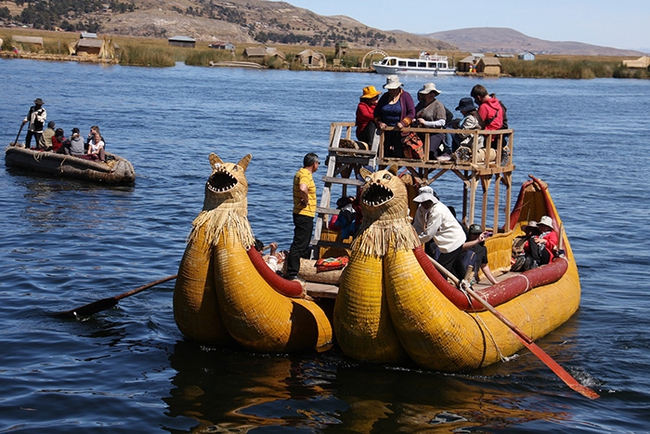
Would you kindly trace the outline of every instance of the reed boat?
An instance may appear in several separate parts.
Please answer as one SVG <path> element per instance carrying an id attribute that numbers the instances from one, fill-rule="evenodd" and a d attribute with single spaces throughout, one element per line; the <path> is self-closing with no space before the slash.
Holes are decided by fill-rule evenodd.
<path id="1" fill-rule="evenodd" d="M 206 183 L 203 209 L 193 222 L 186 249 L 179 266 L 173 297 L 174 318 L 179 329 L 186 338 L 199 343 L 218 346 L 237 344 L 247 350 L 259 352 L 284 352 L 304 350 L 324 351 L 332 345 L 332 332 L 331 323 L 319 305 L 306 297 L 305 289 L 299 280 L 288 281 L 273 272 L 263 260 L 260 252 L 253 248 L 254 238 L 247 216 L 247 200 L 248 184 L 244 173 L 252 156 L 248 155 L 236 163 L 224 163 L 215 153 L 209 156 L 212 172 Z"/>
<path id="2" fill-rule="evenodd" d="M 545 182 L 533 177 L 522 185 L 517 199 L 511 210 L 510 192 L 512 184 L 514 137 L 513 130 L 475 131 L 469 159 L 446 162 L 384 158 L 380 142 L 373 150 L 346 149 L 338 144 L 350 139 L 352 123 L 334 123 L 331 130 L 327 173 L 323 178 L 325 186 L 317 220 L 314 248 L 322 254 L 331 249 L 346 249 L 350 261 L 342 272 L 336 289 L 308 286 L 308 292 L 316 299 L 334 299 L 333 325 L 336 342 L 347 356 L 362 361 L 393 364 L 414 362 L 424 368 L 445 372 L 469 371 L 504 360 L 525 346 L 514 332 L 469 294 L 451 283 L 434 266 L 423 250 L 410 221 L 416 208 L 412 202 L 417 186 L 431 184 L 446 172 L 462 179 L 463 219 L 467 224 L 480 223 L 483 228 L 491 227 L 495 234 L 486 241 L 489 264 L 499 283 L 492 285 L 481 283 L 473 285 L 473 290 L 535 341 L 565 323 L 576 311 L 580 301 L 580 285 L 576 263 L 560 217 Z M 550 216 L 565 252 L 548 264 L 522 273 L 510 271 L 514 238 L 523 234 L 522 226 L 531 220 L 538 220 L 544 215 Z M 335 196 L 331 189 L 342 186 L 342 195 L 353 185 L 361 199 L 363 225 L 354 239 L 342 240 L 334 238 L 325 228 L 328 215 L 337 213 L 326 201 Z M 490 159 L 478 150 L 478 135 L 486 136 L 486 143 L 494 141 L 496 150 Z M 483 194 L 478 208 L 476 198 L 480 186 Z M 429 139 L 425 137 L 425 155 L 429 155 Z M 494 196 L 490 197 L 490 186 L 494 179 Z M 424 134 L 439 132 L 419 129 Z M 377 167 L 377 171 L 366 170 L 367 166 Z"/>
<path id="3" fill-rule="evenodd" d="M 20 146 L 9 145 L 5 151 L 5 162 L 6 166 L 19 169 L 30 174 L 64 178 L 77 179 L 111 185 L 129 185 L 135 182 L 136 175 L 132 165 L 127 159 L 115 154 L 106 152 L 107 162 L 94 161 L 67 155 L 31 149 Z"/>
<path id="4" fill-rule="evenodd" d="M 463 180 L 463 219 L 468 225 L 477 222 L 496 233 L 486 241 L 489 263 L 499 283 L 493 285 L 478 283 L 471 288 L 533 340 L 544 336 L 567 321 L 579 309 L 580 285 L 576 263 L 559 215 L 545 182 L 534 177 L 523 183 L 514 206 L 510 200 L 514 131 L 475 131 L 469 157 L 448 162 L 384 158 L 381 146 L 383 138 L 369 148 L 344 146 L 350 138 L 353 123 L 333 123 L 327 165 L 312 247 L 314 256 L 348 255 L 349 259 L 344 270 L 314 272 L 314 259 L 302 262 L 299 276 L 308 282 L 287 281 L 272 271 L 253 247 L 254 239 L 247 217 L 247 183 L 245 172 L 251 158 L 250 154 L 237 163 L 225 163 L 214 154 L 210 155 L 211 174 L 206 183 L 203 209 L 194 221 L 179 269 L 173 299 L 174 318 L 179 329 L 188 340 L 211 345 L 237 345 L 250 351 L 283 352 L 312 349 L 325 352 L 335 341 L 346 356 L 361 361 L 392 364 L 416 364 L 424 368 L 445 372 L 467 371 L 496 363 L 520 351 L 525 344 L 510 329 L 465 290 L 449 282 L 424 252 L 410 220 L 415 210 L 412 200 L 419 185 L 430 184 L 447 172 Z M 510 271 L 513 243 L 529 220 L 539 220 L 544 215 L 551 217 L 563 251 L 550 263 L 522 273 Z M 328 218 L 339 211 L 328 206 L 335 188 L 358 188 L 364 222 L 354 238 L 343 240 L 326 230 Z M 478 135 L 485 135 L 487 143 L 495 141 L 493 153 L 478 152 Z M 440 134 L 440 130 L 419 129 L 422 134 Z M 496 180 L 493 198 L 489 198 L 491 180 Z M 425 155 L 429 155 L 429 137 L 424 138 Z M 478 208 L 476 197 L 480 186 L 483 196 Z"/>

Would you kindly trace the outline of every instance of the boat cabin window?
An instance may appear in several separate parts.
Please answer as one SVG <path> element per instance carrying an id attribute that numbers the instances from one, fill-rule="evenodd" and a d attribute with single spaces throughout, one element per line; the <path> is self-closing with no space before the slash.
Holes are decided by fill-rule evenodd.
<path id="1" fill-rule="evenodd" d="M 427 62 L 418 62 L 418 67 L 421 68 L 426 68 L 427 66 Z"/>
<path id="2" fill-rule="evenodd" d="M 434 62 L 429 62 L 428 65 L 429 68 L 436 68 L 436 63 Z"/>
<path id="3" fill-rule="evenodd" d="M 408 61 L 408 66 L 411 67 L 416 67 L 417 63 L 416 61 Z"/>
<path id="4" fill-rule="evenodd" d="M 398 64 L 398 66 L 402 67 L 406 66 L 406 62 L 404 61 L 399 61 Z"/>

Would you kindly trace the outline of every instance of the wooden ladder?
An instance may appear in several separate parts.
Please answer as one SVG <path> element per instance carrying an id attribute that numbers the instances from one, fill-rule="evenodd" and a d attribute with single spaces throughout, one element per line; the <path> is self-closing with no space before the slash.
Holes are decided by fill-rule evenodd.
<path id="1" fill-rule="evenodd" d="M 330 140 L 326 159 L 327 171 L 323 178 L 324 185 L 319 206 L 317 207 L 314 237 L 311 242 L 312 256 L 318 259 L 320 247 L 332 247 L 346 249 L 350 247 L 349 243 L 338 241 L 329 241 L 321 239 L 331 216 L 340 213 L 337 208 L 332 206 L 332 189 L 337 190 L 340 186 L 340 197 L 348 196 L 348 186 L 361 187 L 365 182 L 357 178 L 362 167 L 366 167 L 373 172 L 377 167 L 377 157 L 380 140 L 378 135 L 374 140 L 370 150 L 341 147 L 341 139 L 345 139 L 350 143 L 353 128 L 355 124 L 351 122 L 331 123 L 330 132 Z"/>

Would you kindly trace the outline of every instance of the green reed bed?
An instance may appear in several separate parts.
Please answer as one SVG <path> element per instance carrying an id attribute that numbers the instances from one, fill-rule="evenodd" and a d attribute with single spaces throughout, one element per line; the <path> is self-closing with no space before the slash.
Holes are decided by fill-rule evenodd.
<path id="1" fill-rule="evenodd" d="M 533 61 L 525 61 L 514 59 L 501 59 L 503 72 L 514 77 L 543 78 L 562 78 L 583 79 L 613 77 L 615 71 L 621 64 L 616 61 L 606 61 L 582 59 L 573 60 L 569 59 L 537 59 Z"/>
<path id="2" fill-rule="evenodd" d="M 51 40 L 50 41 L 46 40 L 44 42 L 44 52 L 47 54 L 66 55 L 70 55 L 69 44 L 74 41 L 59 40 Z"/>
<path id="3" fill-rule="evenodd" d="M 185 61 L 185 65 L 196 66 L 209 66 L 211 62 L 227 61 L 240 60 L 234 58 L 229 50 L 221 50 L 209 48 L 210 49 L 194 49 L 186 54 Z"/>
<path id="4" fill-rule="evenodd" d="M 168 47 L 164 47 L 137 45 L 124 45 L 120 51 L 120 64 L 123 65 L 139 66 L 162 67 L 169 67 L 175 65 L 175 61 L 174 50 Z"/>

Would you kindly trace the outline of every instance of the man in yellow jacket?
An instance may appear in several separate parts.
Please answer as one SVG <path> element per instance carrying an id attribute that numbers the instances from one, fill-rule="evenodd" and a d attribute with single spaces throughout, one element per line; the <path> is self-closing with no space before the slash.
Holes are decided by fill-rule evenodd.
<path id="1" fill-rule="evenodd" d="M 293 188 L 293 200 L 294 204 L 293 211 L 294 235 L 287 260 L 287 271 L 285 277 L 292 280 L 297 278 L 298 273 L 300 269 L 300 258 L 308 252 L 309 244 L 313 229 L 313 223 L 316 212 L 317 201 L 315 184 L 312 176 L 318 168 L 319 164 L 318 156 L 314 153 L 307 153 L 303 159 L 303 167 L 297 171 L 294 177 Z"/>

